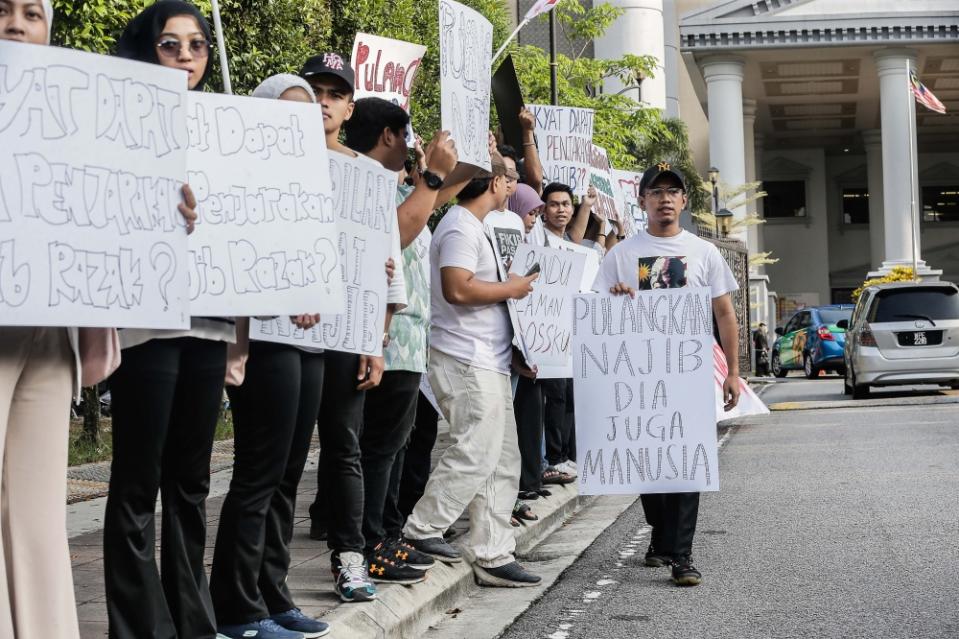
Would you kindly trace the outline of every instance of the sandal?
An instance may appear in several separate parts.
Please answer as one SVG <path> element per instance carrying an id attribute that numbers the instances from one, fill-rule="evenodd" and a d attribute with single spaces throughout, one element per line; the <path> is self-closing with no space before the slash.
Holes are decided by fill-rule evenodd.
<path id="1" fill-rule="evenodd" d="M 535 500 L 539 499 L 540 495 L 539 491 L 520 491 L 518 494 L 518 499 L 526 501 Z"/>
<path id="2" fill-rule="evenodd" d="M 544 498 L 552 496 L 552 493 L 548 490 L 544 488 L 542 488 L 537 491 L 536 491 L 539 496 Z"/>
<path id="3" fill-rule="evenodd" d="M 538 521 L 539 517 L 533 513 L 529 505 L 521 502 L 517 500 L 512 513 L 512 518 L 518 520 L 521 524 L 526 521 Z"/>
<path id="4" fill-rule="evenodd" d="M 576 478 L 551 466 L 543 472 L 543 484 L 551 484 L 564 485 L 574 482 Z"/>

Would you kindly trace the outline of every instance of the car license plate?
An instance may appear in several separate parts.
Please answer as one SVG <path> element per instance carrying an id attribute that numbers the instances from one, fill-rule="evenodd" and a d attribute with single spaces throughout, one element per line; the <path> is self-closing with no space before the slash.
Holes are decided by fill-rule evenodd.
<path id="1" fill-rule="evenodd" d="M 901 346 L 919 346 L 940 345 L 942 342 L 942 331 L 911 331 L 909 332 L 902 332 L 898 333 L 898 341 Z"/>

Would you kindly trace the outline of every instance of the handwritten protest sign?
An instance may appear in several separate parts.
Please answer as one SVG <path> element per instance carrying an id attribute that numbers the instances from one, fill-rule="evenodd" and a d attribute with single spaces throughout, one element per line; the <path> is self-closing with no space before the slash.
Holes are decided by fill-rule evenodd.
<path id="1" fill-rule="evenodd" d="M 251 320 L 250 335 L 252 339 L 360 354 L 377 355 L 382 354 L 382 337 L 385 321 L 387 290 L 385 262 L 393 252 L 394 234 L 398 233 L 396 210 L 397 175 L 364 158 L 351 158 L 338 153 L 329 153 L 329 162 L 332 191 L 330 202 L 339 227 L 337 247 L 339 259 L 331 269 L 333 276 L 339 278 L 343 286 L 345 312 L 341 314 L 321 314 L 321 323 L 309 330 L 297 329 L 285 315 L 268 321 Z"/>
<path id="2" fill-rule="evenodd" d="M 476 11 L 452 0 L 439 0 L 441 103 L 442 128 L 449 131 L 456 144 L 460 162 L 489 170 L 491 167 L 488 146 L 492 43 L 492 24 Z"/>
<path id="3" fill-rule="evenodd" d="M 338 261 L 337 225 L 330 202 L 331 186 L 329 172 L 322 170 L 328 163 L 324 129 L 315 106 L 292 102 L 200 93 L 190 94 L 186 123 L 190 132 L 189 182 L 198 200 L 198 222 L 189 243 L 190 312 L 196 316 L 245 316 L 317 312 L 334 313 L 343 311 L 343 284 L 334 271 Z"/>
<path id="4" fill-rule="evenodd" d="M 606 149 L 594 144 L 591 148 L 590 170 L 589 175 L 590 185 L 596 189 L 597 195 L 595 210 L 603 215 L 606 220 L 622 220 L 625 206 L 623 194 L 613 176 L 612 169 Z"/>
<path id="5" fill-rule="evenodd" d="M 613 168 L 612 174 L 623 196 L 623 218 L 632 223 L 634 229 L 644 229 L 646 225 L 646 214 L 639 205 L 639 186 L 641 182 L 642 174 Z"/>
<path id="6" fill-rule="evenodd" d="M 578 253 L 523 244 L 516 251 L 512 264 L 511 272 L 523 276 L 535 263 L 540 265 L 540 276 L 532 285 L 533 291 L 522 300 L 509 300 L 508 307 L 515 334 L 521 338 L 528 364 L 537 366 L 538 379 L 571 378 L 573 373 L 571 355 L 572 314 L 571 309 L 573 295 L 579 292 L 586 260 L 585 256 Z"/>
<path id="7" fill-rule="evenodd" d="M 578 197 L 585 194 L 590 182 L 590 170 L 592 155 L 592 145 L 594 110 L 559 106 L 527 105 L 535 117 L 535 132 L 538 143 L 538 150 L 544 173 L 544 179 L 548 182 L 559 182 L 569 185 Z"/>
<path id="8" fill-rule="evenodd" d="M 570 242 L 550 235 L 547 240 L 549 246 L 556 249 L 575 253 L 584 256 L 584 268 L 579 290 L 584 293 L 593 292 L 592 285 L 598 273 L 600 264 L 599 254 L 592 248 Z"/>
<path id="9" fill-rule="evenodd" d="M 186 93 L 185 72 L 58 48 L 0 41 L 0 218 L 0 324 L 183 328 L 188 327 L 185 223 L 177 209 L 187 168 L 183 101 Z"/>
<path id="10" fill-rule="evenodd" d="M 635 299 L 628 296 L 584 295 L 573 297 L 573 354 L 576 432 L 581 494 L 629 494 L 719 491 L 719 476 L 713 382 L 711 295 L 708 287 L 637 292 Z"/>
<path id="11" fill-rule="evenodd" d="M 364 33 L 357 33 L 355 38 L 352 59 L 356 81 L 355 99 L 367 97 L 378 97 L 392 102 L 409 111 L 411 90 L 427 47 L 420 45 Z"/>

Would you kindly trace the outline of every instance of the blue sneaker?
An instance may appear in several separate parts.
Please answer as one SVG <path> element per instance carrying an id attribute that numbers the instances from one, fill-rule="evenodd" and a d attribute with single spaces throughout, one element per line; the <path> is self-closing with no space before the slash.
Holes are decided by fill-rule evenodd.
<path id="1" fill-rule="evenodd" d="M 219 626 L 217 635 L 232 639 L 305 639 L 304 633 L 287 630 L 268 618 L 260 621 L 243 624 L 227 626 Z"/>
<path id="2" fill-rule="evenodd" d="M 367 602 L 376 599 L 376 588 L 367 575 L 367 566 L 363 554 L 355 552 L 341 552 L 333 560 L 334 590 L 344 602 Z"/>
<path id="3" fill-rule="evenodd" d="M 311 618 L 302 613 L 300 609 L 296 608 L 282 613 L 272 615 L 271 619 L 279 625 L 288 630 L 300 633 L 308 639 L 313 639 L 325 636 L 330 633 L 330 626 L 325 622 Z"/>

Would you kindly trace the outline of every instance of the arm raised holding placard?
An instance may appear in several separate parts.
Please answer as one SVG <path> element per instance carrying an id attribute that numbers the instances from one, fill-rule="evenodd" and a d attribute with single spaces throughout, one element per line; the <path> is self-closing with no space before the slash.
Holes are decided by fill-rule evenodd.
<path id="1" fill-rule="evenodd" d="M 534 132 L 535 128 L 535 115 L 524 106 L 519 113 L 519 118 L 523 132 L 523 153 L 525 176 L 525 183 L 535 189 L 538 194 L 542 195 L 543 187 L 543 177 L 544 173 L 538 151 Z"/>

